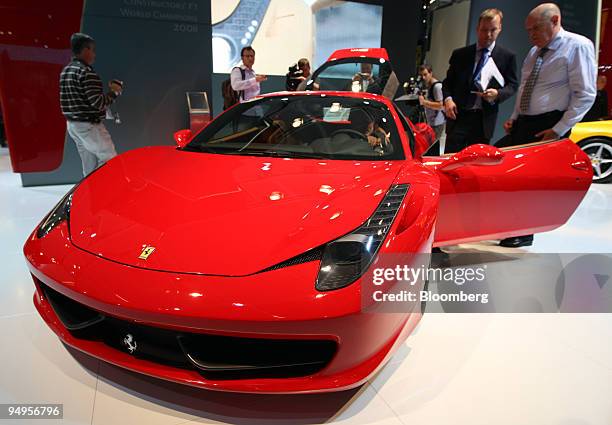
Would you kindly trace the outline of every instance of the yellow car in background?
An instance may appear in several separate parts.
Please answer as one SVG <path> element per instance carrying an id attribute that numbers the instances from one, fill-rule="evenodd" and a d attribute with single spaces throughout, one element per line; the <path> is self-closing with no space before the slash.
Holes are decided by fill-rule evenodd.
<path id="1" fill-rule="evenodd" d="M 607 183 L 612 181 L 612 120 L 606 120 L 602 121 L 582 122 L 575 125 L 570 134 L 570 139 L 579 145 L 584 152 L 589 156 L 593 167 L 593 182 L 598 183 Z"/>

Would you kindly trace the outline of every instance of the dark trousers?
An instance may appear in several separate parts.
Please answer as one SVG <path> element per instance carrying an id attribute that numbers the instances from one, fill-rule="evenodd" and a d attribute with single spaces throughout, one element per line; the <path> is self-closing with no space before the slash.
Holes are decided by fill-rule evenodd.
<path id="1" fill-rule="evenodd" d="M 448 120 L 446 129 L 447 135 L 445 149 L 445 153 L 453 153 L 458 152 L 470 145 L 478 143 L 489 144 L 489 139 L 484 136 L 483 119 L 483 114 L 482 110 L 461 110 L 457 115 L 457 120 Z"/>
<path id="2" fill-rule="evenodd" d="M 536 133 L 552 128 L 562 117 L 565 112 L 556 110 L 547 113 L 536 115 L 520 115 L 514 123 L 510 134 L 499 140 L 495 145 L 497 147 L 502 147 L 513 146 L 540 141 L 542 137 L 536 137 Z"/>
<path id="3" fill-rule="evenodd" d="M 520 115 L 514 123 L 510 134 L 498 141 L 495 145 L 497 147 L 503 147 L 512 146 L 535 142 L 541 140 L 541 137 L 536 137 L 536 133 L 552 128 L 562 117 L 565 112 L 556 110 L 542 114 L 529 116 L 527 115 Z M 518 237 L 523 241 L 533 241 L 533 234 Z M 501 242 L 513 239 L 515 238 L 508 238 Z"/>

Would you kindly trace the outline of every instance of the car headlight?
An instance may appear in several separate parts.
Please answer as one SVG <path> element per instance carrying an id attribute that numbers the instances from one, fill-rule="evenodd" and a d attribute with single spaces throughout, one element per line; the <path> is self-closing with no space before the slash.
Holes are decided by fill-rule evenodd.
<path id="1" fill-rule="evenodd" d="M 347 286 L 362 276 L 369 266 L 386 237 L 407 192 L 410 185 L 400 184 L 391 187 L 371 217 L 361 226 L 351 233 L 329 243 L 325 247 L 316 283 L 316 289 L 320 291 L 328 291 L 342 288 Z"/>
<path id="2" fill-rule="evenodd" d="M 37 238 L 41 238 L 45 236 L 58 225 L 65 220 L 69 221 L 70 208 L 71 206 L 73 193 L 77 186 L 75 185 L 60 201 L 45 218 L 38 228 L 36 234 Z"/>

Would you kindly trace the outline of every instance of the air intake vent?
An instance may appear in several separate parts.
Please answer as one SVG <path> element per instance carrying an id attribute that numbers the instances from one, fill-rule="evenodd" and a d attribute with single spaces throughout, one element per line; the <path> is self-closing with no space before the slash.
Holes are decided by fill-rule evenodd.
<path id="1" fill-rule="evenodd" d="M 261 271 L 262 272 L 266 272 L 275 270 L 287 267 L 312 261 L 316 261 L 321 260 L 323 253 L 323 247 L 318 247 L 308 251 L 304 253 L 282 262 Z"/>
<path id="2" fill-rule="evenodd" d="M 176 368 L 196 371 L 206 379 L 216 380 L 271 378 L 288 378 L 312 375 L 323 369 L 331 361 L 337 349 L 336 341 L 324 339 L 285 339 L 249 338 L 178 331 L 140 324 L 101 314 L 73 300 L 37 281 L 39 287 L 66 328 L 73 337 L 102 344 L 123 353 L 127 353 L 136 358 Z"/>
<path id="3" fill-rule="evenodd" d="M 96 324 L 104 320 L 104 316 L 96 311 L 82 305 L 65 296 L 45 285 L 38 283 L 43 291 L 45 296 L 49 302 L 64 326 L 71 331 L 79 330 Z"/>

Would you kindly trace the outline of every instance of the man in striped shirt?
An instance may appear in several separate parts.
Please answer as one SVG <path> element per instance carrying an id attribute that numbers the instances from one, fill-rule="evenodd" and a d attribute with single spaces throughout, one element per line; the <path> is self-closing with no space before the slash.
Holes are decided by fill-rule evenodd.
<path id="1" fill-rule="evenodd" d="M 106 114 L 106 110 L 121 93 L 122 89 L 121 83 L 115 80 L 109 82 L 109 92 L 104 93 L 102 81 L 92 67 L 95 59 L 95 42 L 90 36 L 80 33 L 76 33 L 71 36 L 72 61 L 62 71 L 60 77 L 60 103 L 62 112 L 66 119 L 68 132 L 75 143 L 82 161 L 83 175 L 87 175 L 117 154 L 110 135 L 102 122 Z"/>

